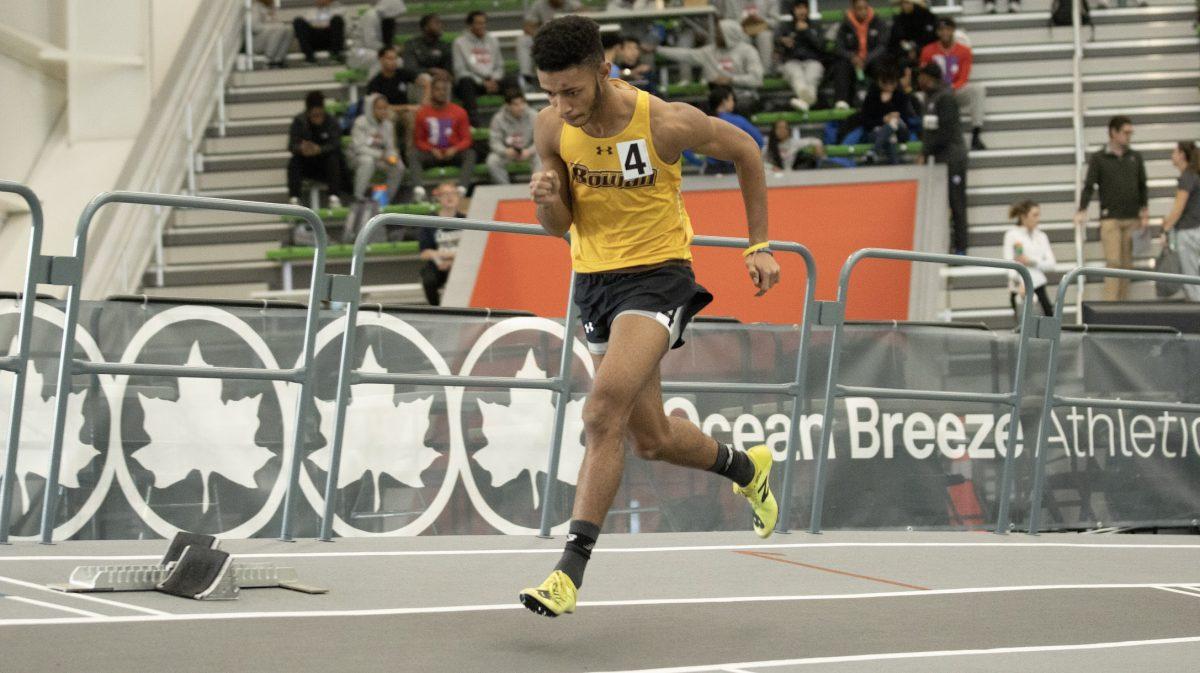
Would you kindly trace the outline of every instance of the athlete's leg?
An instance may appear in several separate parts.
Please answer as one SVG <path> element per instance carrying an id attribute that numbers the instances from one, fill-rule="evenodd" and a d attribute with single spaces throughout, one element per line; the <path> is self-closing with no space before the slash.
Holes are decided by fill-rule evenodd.
<path id="1" fill-rule="evenodd" d="M 668 333 L 657 321 L 644 316 L 626 313 L 619 316 L 613 322 L 607 349 L 601 362 L 583 410 L 583 419 L 586 438 L 586 451 L 579 475 L 572 518 L 600 525 L 604 521 L 620 483 L 624 464 L 624 441 L 631 412 L 640 393 L 651 378 L 657 379 L 660 360 L 667 350 Z"/>
<path id="2" fill-rule="evenodd" d="M 718 454 L 718 442 L 705 434 L 695 425 L 685 419 L 666 415 L 663 410 L 660 373 L 656 370 L 636 398 L 629 421 L 629 435 L 633 450 L 637 456 L 645 460 L 655 460 L 686 467 L 707 470 L 713 466 Z"/>

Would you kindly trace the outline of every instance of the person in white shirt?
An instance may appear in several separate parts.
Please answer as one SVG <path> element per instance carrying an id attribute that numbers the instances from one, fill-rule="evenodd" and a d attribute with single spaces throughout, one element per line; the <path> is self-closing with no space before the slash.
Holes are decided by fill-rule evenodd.
<path id="1" fill-rule="evenodd" d="M 1005 232 L 1003 243 L 1003 253 L 1005 259 L 1017 262 L 1027 267 L 1032 278 L 1035 294 L 1046 316 L 1052 315 L 1054 310 L 1046 291 L 1047 278 L 1045 273 L 1054 269 L 1056 261 L 1048 236 L 1038 229 L 1040 218 L 1040 205 L 1031 200 L 1024 200 L 1010 207 L 1009 217 L 1016 220 L 1015 227 Z M 1017 272 L 1009 271 L 1010 304 L 1018 317 L 1017 300 L 1024 297 L 1025 288 Z"/>

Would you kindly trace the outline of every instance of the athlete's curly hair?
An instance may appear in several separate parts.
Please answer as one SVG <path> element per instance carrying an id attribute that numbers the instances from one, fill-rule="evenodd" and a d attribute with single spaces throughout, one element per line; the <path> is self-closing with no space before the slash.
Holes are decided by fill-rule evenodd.
<path id="1" fill-rule="evenodd" d="M 557 72 L 579 65 L 596 65 L 604 61 L 604 57 L 598 24 L 592 19 L 574 15 L 569 15 L 552 20 L 543 25 L 536 34 L 533 41 L 532 54 L 536 69 L 548 72 Z"/>

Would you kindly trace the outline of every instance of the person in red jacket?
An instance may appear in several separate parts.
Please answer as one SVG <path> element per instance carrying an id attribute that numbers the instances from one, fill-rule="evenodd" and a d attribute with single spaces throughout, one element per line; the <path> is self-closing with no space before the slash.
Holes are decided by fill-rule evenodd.
<path id="1" fill-rule="evenodd" d="M 407 160 L 411 188 L 419 187 L 424 168 L 429 167 L 453 165 L 459 168 L 458 184 L 464 193 L 471 187 L 476 158 L 468 115 L 464 108 L 449 101 L 451 85 L 448 77 L 441 76 L 433 80 L 430 93 L 430 104 L 421 106 L 415 114 L 413 141 L 409 148 Z"/>
<path id="2" fill-rule="evenodd" d="M 986 91 L 982 84 L 969 82 L 973 58 L 973 53 L 969 47 L 955 39 L 956 23 L 951 17 L 941 17 L 938 22 L 937 31 L 938 40 L 927 45 L 921 50 L 920 65 L 923 66 L 931 62 L 936 63 L 941 69 L 945 83 L 953 88 L 956 99 L 965 116 L 969 112 L 972 130 L 971 150 L 985 150 L 986 148 L 981 139 Z"/>

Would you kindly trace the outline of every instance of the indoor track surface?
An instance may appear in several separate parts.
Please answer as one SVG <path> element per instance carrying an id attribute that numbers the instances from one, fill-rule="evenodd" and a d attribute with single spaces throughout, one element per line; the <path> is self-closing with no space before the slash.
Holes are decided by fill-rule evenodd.
<path id="1" fill-rule="evenodd" d="M 519 589 L 540 583 L 556 562 L 563 540 L 497 536 L 342 539 L 335 541 L 224 540 L 221 547 L 248 561 L 272 561 L 297 568 L 302 582 L 329 588 L 328 595 L 308 595 L 280 589 L 246 589 L 236 601 L 193 601 L 153 592 L 62 594 L 44 585 L 65 582 L 75 565 L 157 562 L 166 547 L 166 541 L 69 542 L 48 546 L 25 542 L 0 547 L 0 671 L 183 672 L 479 671 L 568 673 L 585 671 L 764 672 L 1123 671 L 1194 672 L 1200 660 L 1200 538 L 1194 536 L 1088 535 L 997 536 L 985 533 L 841 533 L 777 535 L 763 543 L 749 533 L 604 535 L 588 568 L 577 613 L 552 620 L 527 612 L 516 600 Z"/>

